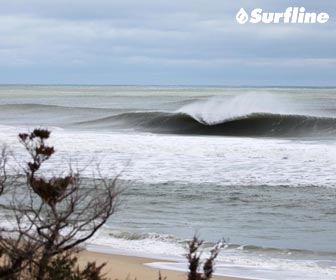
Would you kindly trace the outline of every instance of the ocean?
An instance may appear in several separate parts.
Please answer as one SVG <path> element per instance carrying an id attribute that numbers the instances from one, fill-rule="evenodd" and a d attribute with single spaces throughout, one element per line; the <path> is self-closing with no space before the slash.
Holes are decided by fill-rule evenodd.
<path id="1" fill-rule="evenodd" d="M 45 168 L 55 173 L 64 171 L 64 160 L 83 170 L 83 176 L 89 178 L 93 176 L 92 168 L 99 164 L 102 175 L 112 177 L 121 172 L 120 185 L 125 189 L 117 213 L 113 215 L 104 228 L 86 245 L 92 250 L 169 259 L 176 262 L 147 264 L 155 267 L 182 270 L 187 269 L 184 258 L 186 241 L 196 234 L 210 246 L 219 240 L 225 239 L 227 243 L 216 264 L 216 274 L 263 279 L 336 279 L 336 88 L 251 88 L 165 86 L 4 86 L 0 87 L 0 144 L 5 143 L 13 149 L 19 158 L 25 156 L 16 135 L 36 127 L 46 127 L 52 130 L 52 142 L 57 152 Z"/>

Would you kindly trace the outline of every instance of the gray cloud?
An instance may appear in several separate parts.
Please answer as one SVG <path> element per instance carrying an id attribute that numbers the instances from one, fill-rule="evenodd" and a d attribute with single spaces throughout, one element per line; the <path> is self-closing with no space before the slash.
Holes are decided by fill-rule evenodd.
<path id="1" fill-rule="evenodd" d="M 8 0 L 1 1 L 0 20 L 0 59 L 1 73 L 0 82 L 5 83 L 15 82 L 48 83 L 115 83 L 212 84 L 295 84 L 328 85 L 336 84 L 333 73 L 336 73 L 336 28 L 335 18 L 336 4 L 330 1 L 254 1 L 172 1 L 133 1 L 129 0 L 119 1 L 90 1 L 66 0 L 50 1 L 34 0 L 28 1 Z M 327 24 L 305 25 L 286 24 L 256 25 L 238 25 L 235 20 L 235 14 L 242 6 L 247 10 L 260 7 L 267 11 L 281 11 L 293 5 L 306 7 L 307 11 L 328 12 L 332 18 Z"/>

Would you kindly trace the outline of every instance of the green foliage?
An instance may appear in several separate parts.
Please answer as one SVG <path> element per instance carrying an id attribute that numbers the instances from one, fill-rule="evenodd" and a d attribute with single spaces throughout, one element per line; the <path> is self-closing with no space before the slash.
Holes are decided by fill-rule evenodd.
<path id="1" fill-rule="evenodd" d="M 73 268 L 76 263 L 77 260 L 74 258 L 57 257 L 50 263 L 47 269 L 47 280 L 80 280 L 73 272 Z"/>
<path id="2" fill-rule="evenodd" d="M 100 273 L 105 264 L 97 266 L 95 262 L 88 263 L 85 268 L 81 270 L 78 266 L 76 257 L 66 256 L 58 256 L 51 261 L 47 268 L 46 275 L 46 280 L 105 280 L 104 276 Z"/>

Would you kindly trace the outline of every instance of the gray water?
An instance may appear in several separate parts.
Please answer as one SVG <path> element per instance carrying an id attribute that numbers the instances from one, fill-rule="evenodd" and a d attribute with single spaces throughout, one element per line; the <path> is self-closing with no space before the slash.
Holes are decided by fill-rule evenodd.
<path id="1" fill-rule="evenodd" d="M 336 187 L 336 140 L 336 89 L 324 88 L 252 88 L 186 87 L 34 86 L 0 86 L 0 141 L 11 145 L 19 154 L 23 153 L 16 139 L 16 134 L 35 126 L 46 126 L 53 130 L 53 142 L 58 152 L 47 167 L 61 171 L 59 162 L 71 158 L 80 166 L 85 166 L 93 160 L 101 162 L 102 173 L 111 177 L 123 169 L 122 183 L 126 188 L 120 209 L 111 219 L 106 227 L 92 242 L 96 244 L 107 244 L 115 249 L 152 255 L 162 255 L 179 258 L 183 253 L 183 243 L 196 232 L 210 244 L 222 238 L 228 239 L 230 246 L 220 255 L 219 273 L 270 279 L 336 279 Z"/>

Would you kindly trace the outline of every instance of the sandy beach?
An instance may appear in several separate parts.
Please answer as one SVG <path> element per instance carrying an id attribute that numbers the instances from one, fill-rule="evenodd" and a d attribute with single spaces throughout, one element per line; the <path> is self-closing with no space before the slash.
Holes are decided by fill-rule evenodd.
<path id="1" fill-rule="evenodd" d="M 163 262 L 165 261 L 148 258 L 119 255 L 100 253 L 93 252 L 85 250 L 80 252 L 79 257 L 79 262 L 80 266 L 84 266 L 88 261 L 96 261 L 98 265 L 103 263 L 107 263 L 103 271 L 108 279 L 115 280 L 122 280 L 126 279 L 131 280 L 135 279 L 140 280 L 157 280 L 158 278 L 159 269 L 150 267 L 145 265 L 145 263 L 158 262 Z M 183 272 L 167 270 L 160 270 L 163 277 L 167 277 L 167 280 L 183 280 L 187 279 L 187 274 Z M 226 277 L 214 276 L 213 279 L 216 280 L 243 280 L 242 278 Z"/>
<path id="2" fill-rule="evenodd" d="M 196 280 L 207 278 L 218 280 L 336 280 L 336 1 L 291 0 L 243 1 L 71 0 L 45 1 L 2 0 L 0 15 L 0 280 L 98 280 Z"/>
<path id="3" fill-rule="evenodd" d="M 186 246 L 195 233 L 204 243 L 204 257 L 208 256 L 210 248 L 220 240 L 226 244 L 216 260 L 216 274 L 223 276 L 253 279 L 300 280 L 336 280 L 335 174 L 336 160 L 336 88 L 274 87 L 170 86 L 16 85 L 1 85 L 0 90 L 0 181 L 9 172 L 26 174 L 29 154 L 17 134 L 31 134 L 36 128 L 51 130 L 49 145 L 54 146 L 54 153 L 42 168 L 37 180 L 64 178 L 65 174 L 79 173 L 82 186 L 73 201 L 78 201 L 74 214 L 59 228 L 65 233 L 84 222 L 90 213 L 94 219 L 92 225 L 96 225 L 96 214 L 110 208 L 104 206 L 107 196 L 100 194 L 105 190 L 97 185 L 102 177 L 110 183 L 119 175 L 117 185 L 123 192 L 114 204 L 118 208 L 97 233 L 79 247 L 102 254 L 82 253 L 83 264 L 89 260 L 110 263 L 105 270 L 109 279 L 157 279 L 159 268 L 167 279 L 186 279 L 185 271 L 187 266 L 185 260 Z M 2 234 L 11 236 L 13 227 L 18 225 L 6 209 L 13 209 L 13 216 L 24 203 L 21 198 L 27 197 L 27 206 L 41 214 L 40 221 L 49 223 L 39 205 L 45 202 L 44 193 L 38 203 L 30 203 L 32 189 L 28 180 L 18 197 L 15 206 L 12 199 L 18 192 L 12 186 L 12 180 L 8 180 L 6 191 L 0 202 L 6 211 L 0 211 L 1 228 L 10 230 Z M 3 143 L 9 156 L 7 173 L 1 172 L 1 149 Z M 44 234 L 34 233 L 32 244 L 37 240 L 45 240 Z M 83 219 L 76 218 L 78 211 L 84 215 Z M 26 216 L 27 208 L 22 207 L 22 215 Z M 121 255 L 137 256 L 146 258 L 126 257 Z M 61 206 L 60 213 L 67 213 Z M 58 224 L 56 215 L 53 223 Z"/>

